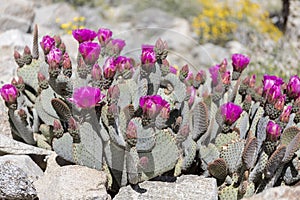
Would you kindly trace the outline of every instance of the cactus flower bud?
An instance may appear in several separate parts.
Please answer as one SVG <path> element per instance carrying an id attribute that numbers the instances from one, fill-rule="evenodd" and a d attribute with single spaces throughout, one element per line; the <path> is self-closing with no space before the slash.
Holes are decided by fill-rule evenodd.
<path id="1" fill-rule="evenodd" d="M 283 110 L 285 102 L 286 96 L 287 95 L 281 95 L 281 96 L 277 98 L 274 106 L 277 110 Z"/>
<path id="2" fill-rule="evenodd" d="M 73 30 L 72 33 L 73 36 L 79 43 L 91 41 L 97 36 L 97 33 L 95 31 L 88 29 L 75 29 L 77 30 Z"/>
<path id="3" fill-rule="evenodd" d="M 184 83 L 188 86 L 189 86 L 193 85 L 194 79 L 193 73 L 190 71 L 189 70 L 188 76 L 185 78 Z"/>
<path id="4" fill-rule="evenodd" d="M 126 132 L 126 135 L 128 139 L 133 139 L 137 138 L 137 128 L 135 124 L 133 123 L 135 122 L 130 121 L 128 124 Z"/>
<path id="5" fill-rule="evenodd" d="M 61 124 L 59 120 L 55 119 L 53 122 L 53 131 L 61 131 L 63 129 Z"/>
<path id="6" fill-rule="evenodd" d="M 269 121 L 266 128 L 267 138 L 267 140 L 274 142 L 277 141 L 277 140 L 281 133 L 281 127 L 277 124 L 272 121 Z"/>
<path id="7" fill-rule="evenodd" d="M 163 99 L 162 98 L 162 97 L 158 95 L 154 95 L 152 96 L 144 96 L 140 98 L 139 104 L 143 111 L 143 113 L 146 117 L 151 118 L 155 118 L 159 113 L 162 109 L 164 107 L 168 109 L 169 111 L 170 107 L 170 106 L 168 102 Z"/>
<path id="8" fill-rule="evenodd" d="M 59 47 L 62 42 L 61 37 L 57 35 L 56 35 L 54 36 L 53 37 L 53 38 L 55 42 L 57 49 Z"/>
<path id="9" fill-rule="evenodd" d="M 72 117 L 71 116 L 68 122 L 68 127 L 69 131 L 72 130 L 70 131 L 75 131 L 79 129 L 78 122 L 77 124 L 76 120 Z"/>
<path id="10" fill-rule="evenodd" d="M 232 125 L 240 116 L 243 111 L 241 107 L 231 102 L 230 102 L 223 104 L 220 108 L 221 114 L 225 123 L 228 125 Z"/>
<path id="11" fill-rule="evenodd" d="M 64 70 L 68 69 L 72 69 L 72 63 L 70 58 L 68 54 L 69 53 L 64 53 L 63 57 L 63 61 L 62 65 L 63 69 L 66 69 Z"/>
<path id="12" fill-rule="evenodd" d="M 222 73 L 226 72 L 227 67 L 228 63 L 226 57 L 219 66 L 219 71 Z"/>
<path id="13" fill-rule="evenodd" d="M 232 62 L 233 70 L 237 72 L 240 72 L 241 73 L 248 65 L 250 61 L 250 58 L 242 54 L 233 54 L 232 57 Z"/>
<path id="14" fill-rule="evenodd" d="M 24 50 L 23 54 L 26 55 L 31 55 L 31 51 L 29 47 L 26 45 L 24 48 Z"/>
<path id="15" fill-rule="evenodd" d="M 278 77 L 275 76 L 265 75 L 263 77 L 263 92 L 266 96 L 268 94 L 270 89 L 275 85 L 275 86 L 279 86 L 280 89 L 280 86 L 284 83 L 282 79 Z M 273 89 L 274 91 L 274 88 Z"/>
<path id="16" fill-rule="evenodd" d="M 116 55 L 120 54 L 120 53 L 123 49 L 126 44 L 124 40 L 118 39 L 114 39 L 110 40 L 106 48 L 107 49 L 109 50 L 111 56 L 112 55 Z"/>
<path id="17" fill-rule="evenodd" d="M 88 65 L 94 65 L 97 61 L 99 57 L 101 49 L 100 45 L 98 43 L 90 42 L 84 42 L 79 45 L 79 51 L 81 54 L 85 63 Z"/>
<path id="18" fill-rule="evenodd" d="M 206 80 L 206 72 L 204 70 L 201 70 L 196 74 L 193 85 L 197 90 L 200 86 L 200 85 L 204 84 Z"/>
<path id="19" fill-rule="evenodd" d="M 61 50 L 62 54 L 64 54 L 66 50 L 66 48 L 65 43 L 62 43 L 57 47 Z"/>
<path id="20" fill-rule="evenodd" d="M 300 78 L 296 75 L 292 76 L 291 76 L 287 85 L 287 94 L 290 98 L 295 99 L 297 99 L 300 95 Z"/>
<path id="21" fill-rule="evenodd" d="M 11 104 L 16 103 L 17 95 L 18 97 L 18 92 L 15 86 L 11 84 L 6 84 L 2 86 L 0 91 L 1 93 L 1 95 L 5 102 L 9 103 Z"/>
<path id="22" fill-rule="evenodd" d="M 183 81 L 188 77 L 189 73 L 189 68 L 187 64 L 185 65 L 180 69 L 179 74 L 179 78 L 182 82 Z"/>
<path id="23" fill-rule="evenodd" d="M 249 86 L 250 88 L 254 88 L 254 87 L 256 83 L 256 75 L 254 74 L 250 77 L 249 82 Z"/>
<path id="24" fill-rule="evenodd" d="M 45 55 L 47 55 L 54 46 L 55 48 L 55 42 L 54 38 L 51 37 L 47 35 L 43 37 L 41 43 L 40 41 L 40 45 L 43 50 Z"/>
<path id="25" fill-rule="evenodd" d="M 21 54 L 16 50 L 14 50 L 14 58 L 16 59 L 20 59 L 21 58 Z"/>
<path id="26" fill-rule="evenodd" d="M 187 95 L 189 96 L 189 100 L 188 103 L 190 107 L 192 106 L 195 100 L 196 94 L 196 90 L 193 86 L 189 86 L 188 88 L 187 86 Z"/>
<path id="27" fill-rule="evenodd" d="M 280 116 L 280 121 L 287 123 L 288 123 L 290 115 L 292 110 L 292 106 L 286 106 L 283 110 L 283 111 Z"/>
<path id="28" fill-rule="evenodd" d="M 98 36 L 99 44 L 100 42 L 101 46 L 105 46 L 110 40 L 112 36 L 112 31 L 109 29 L 104 28 L 100 28 L 98 31 Z"/>
<path id="29" fill-rule="evenodd" d="M 146 168 L 149 162 L 149 158 L 145 156 L 142 156 L 139 160 L 139 164 L 142 168 Z"/>
<path id="30" fill-rule="evenodd" d="M 102 94 L 99 88 L 89 87 L 91 86 L 88 86 L 84 87 L 76 88 L 71 99 L 70 97 L 68 100 L 76 104 L 78 107 L 83 108 L 91 108 L 96 106 L 105 96 L 106 95 Z"/>
<path id="31" fill-rule="evenodd" d="M 141 62 L 144 66 L 144 64 L 152 66 L 150 65 L 153 65 L 156 61 L 156 56 L 154 50 L 154 46 L 152 45 L 142 45 L 142 53 L 141 58 Z"/>
<path id="32" fill-rule="evenodd" d="M 36 77 L 38 77 L 38 81 L 39 83 L 44 81 L 45 79 L 46 81 L 46 77 L 40 72 L 38 72 L 38 76 Z"/>
<path id="33" fill-rule="evenodd" d="M 107 92 L 108 98 L 113 99 L 119 99 L 120 95 L 120 90 L 118 86 L 119 85 L 114 85 L 110 87 Z"/>
<path id="34" fill-rule="evenodd" d="M 16 79 L 14 77 L 11 82 L 12 85 L 16 86 L 18 83 Z"/>
<path id="35" fill-rule="evenodd" d="M 227 71 L 223 73 L 221 77 L 222 77 L 222 83 L 226 85 L 229 85 L 231 80 L 230 71 Z"/>
<path id="36" fill-rule="evenodd" d="M 111 57 L 109 59 L 108 57 L 103 66 L 103 74 L 106 80 L 107 79 L 111 79 L 115 76 L 116 72 L 117 69 L 115 64 L 114 59 L 115 58 Z"/>
<path id="37" fill-rule="evenodd" d="M 96 63 L 95 65 L 94 63 L 91 74 L 93 79 L 96 80 L 101 80 L 102 78 L 102 71 L 99 65 Z"/>
<path id="38" fill-rule="evenodd" d="M 209 68 L 209 73 L 210 71 L 213 86 L 214 86 L 218 85 L 218 81 L 219 73 L 220 65 L 216 65 L 214 66 L 213 66 Z"/>

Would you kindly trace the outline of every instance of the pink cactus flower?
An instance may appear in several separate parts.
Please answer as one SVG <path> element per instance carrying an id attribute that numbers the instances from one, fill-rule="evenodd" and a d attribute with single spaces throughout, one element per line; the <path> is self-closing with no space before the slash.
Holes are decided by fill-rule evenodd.
<path id="1" fill-rule="evenodd" d="M 287 94 L 290 98 L 295 99 L 297 99 L 300 95 L 300 78 L 296 75 L 292 76 L 291 76 L 289 81 L 287 85 Z"/>
<path id="2" fill-rule="evenodd" d="M 231 102 L 230 102 L 223 104 L 220 108 L 221 114 L 223 118 L 225 123 L 228 125 L 232 125 L 240 116 L 243 111 L 241 107 Z"/>
<path id="3" fill-rule="evenodd" d="M 250 58 L 249 57 L 242 54 L 233 54 L 232 56 L 232 60 L 233 70 L 238 72 L 242 72 L 248 65 L 250 61 Z"/>
<path id="4" fill-rule="evenodd" d="M 1 93 L 1 95 L 5 102 L 10 103 L 15 103 L 18 95 L 18 91 L 14 85 L 10 84 L 6 84 L 2 86 L 0 91 Z"/>
<path id="5" fill-rule="evenodd" d="M 55 47 L 55 42 L 54 38 L 53 38 L 48 35 L 47 35 L 43 37 L 41 43 L 40 41 L 40 45 L 43 50 L 45 55 L 47 55 L 52 48 Z"/>
<path id="6" fill-rule="evenodd" d="M 78 107 L 83 108 L 91 108 L 96 106 L 105 96 L 105 95 L 101 93 L 100 89 L 98 88 L 87 86 L 84 87 L 76 88 L 73 94 L 73 97 L 68 99 L 70 101 L 77 105 Z"/>
<path id="7" fill-rule="evenodd" d="M 110 57 L 109 59 L 108 57 L 103 66 L 103 74 L 106 79 L 110 79 L 114 77 L 116 73 L 117 67 L 116 68 L 115 62 L 113 57 Z"/>
<path id="8" fill-rule="evenodd" d="M 155 95 L 151 96 L 144 96 L 140 98 L 139 104 L 143 111 L 143 112 L 146 117 L 153 118 L 157 116 L 162 109 L 163 108 L 167 108 L 169 112 L 170 110 L 170 106 L 168 102 L 163 99 L 162 98 L 162 97 L 158 95 Z"/>
<path id="9" fill-rule="evenodd" d="M 156 56 L 154 50 L 154 46 L 152 45 L 142 45 L 142 51 L 141 60 L 142 64 L 154 64 L 156 61 Z"/>
<path id="10" fill-rule="evenodd" d="M 98 34 L 94 31 L 89 29 L 75 29 L 77 30 L 73 30 L 72 33 L 73 37 L 80 43 L 88 41 L 92 41 L 97 35 Z"/>
<path id="11" fill-rule="evenodd" d="M 117 68 L 117 71 L 122 72 L 125 70 L 129 70 L 133 69 L 133 63 L 131 59 L 127 57 L 123 56 L 118 56 L 115 60 L 114 62 Z"/>
<path id="12" fill-rule="evenodd" d="M 62 60 L 63 56 L 61 50 L 55 47 L 53 48 L 52 48 L 47 56 L 47 61 L 49 65 L 54 64 L 59 65 Z"/>
<path id="13" fill-rule="evenodd" d="M 91 65 L 95 64 L 99 57 L 101 49 L 100 45 L 98 43 L 90 42 L 84 42 L 79 45 L 79 51 L 81 54 L 84 60 L 84 61 L 87 65 Z"/>
<path id="14" fill-rule="evenodd" d="M 112 36 L 112 31 L 109 29 L 104 28 L 100 28 L 98 31 L 98 36 L 99 44 L 100 42 L 101 46 L 105 46 L 110 40 Z"/>
<path id="15" fill-rule="evenodd" d="M 275 140 L 276 142 L 281 133 L 281 127 L 277 124 L 272 121 L 269 121 L 266 128 L 267 138 L 267 140 L 275 142 Z"/>

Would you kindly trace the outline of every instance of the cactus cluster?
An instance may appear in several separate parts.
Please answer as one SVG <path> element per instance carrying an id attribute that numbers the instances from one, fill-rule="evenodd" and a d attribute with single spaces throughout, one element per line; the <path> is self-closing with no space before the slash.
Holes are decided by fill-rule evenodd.
<path id="1" fill-rule="evenodd" d="M 194 74 L 187 64 L 178 70 L 171 66 L 167 61 L 168 49 L 167 43 L 158 38 L 156 45 L 143 45 L 140 62 L 120 55 L 126 42 L 120 39 L 113 39 L 111 30 L 102 28 L 97 32 L 87 29 L 74 30 L 73 35 L 79 44 L 76 68 L 73 67 L 64 44 L 58 36 L 44 36 L 40 44 L 45 56 L 39 56 L 38 30 L 36 26 L 34 32 L 33 48 L 25 47 L 23 55 L 16 51 L 14 55 L 18 68 L 17 72 L 18 78 L 1 88 L 1 94 L 6 104 L 13 137 L 18 140 L 44 148 L 53 150 L 65 160 L 107 172 L 111 190 L 129 184 L 135 184 L 165 174 L 177 176 L 183 173 L 195 173 L 215 177 L 218 182 L 220 199 L 237 199 L 248 196 L 274 186 L 284 184 L 291 185 L 299 181 L 300 113 L 299 107 L 300 97 L 300 78 L 294 75 L 285 85 L 279 77 L 265 75 L 263 85 L 256 87 L 255 76 L 242 78 L 241 74 L 250 62 L 249 57 L 236 53 L 232 57 L 233 72 L 230 72 L 226 58 L 219 64 L 210 68 L 211 81 L 207 81 L 205 70 L 200 70 Z"/>

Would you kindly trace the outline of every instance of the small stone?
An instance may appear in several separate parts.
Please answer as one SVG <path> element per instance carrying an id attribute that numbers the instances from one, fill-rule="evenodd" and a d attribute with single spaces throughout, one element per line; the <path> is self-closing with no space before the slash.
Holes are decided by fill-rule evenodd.
<path id="1" fill-rule="evenodd" d="M 110 195 L 108 195 L 106 190 L 107 182 L 107 176 L 105 172 L 78 165 L 71 165 L 60 167 L 57 164 L 53 163 L 55 161 L 55 157 L 51 156 L 48 161 L 51 162 L 51 169 L 47 169 L 44 176 L 35 181 L 34 185 L 37 191 L 37 195 L 39 199 L 48 200 L 55 200 L 78 199 L 85 199 L 102 200 L 111 199 Z M 48 162 L 47 168 L 50 167 Z"/>
<path id="2" fill-rule="evenodd" d="M 5 163 L 8 162 L 22 169 L 32 181 L 34 181 L 38 179 L 39 177 L 43 176 L 43 172 L 41 168 L 27 155 L 5 155 L 0 157 L 0 165 Z"/>
<path id="3" fill-rule="evenodd" d="M 36 191 L 34 187 L 33 188 L 32 180 L 30 180 L 25 172 L 20 168 L 13 164 L 9 161 L 7 161 L 0 165 L 0 198 L 3 199 L 26 200 L 30 200 L 36 198 Z"/>
<path id="4" fill-rule="evenodd" d="M 140 199 L 146 200 L 165 199 L 172 199 L 183 200 L 187 199 L 191 200 L 195 199 L 196 200 L 202 199 L 211 200 L 218 200 L 217 186 L 215 178 L 204 178 L 203 176 L 191 175 L 184 175 L 178 178 L 177 178 L 176 182 L 168 182 L 150 181 L 146 181 L 139 184 L 138 188 L 132 189 L 132 186 L 122 187 L 119 192 L 115 197 L 115 200 Z"/>

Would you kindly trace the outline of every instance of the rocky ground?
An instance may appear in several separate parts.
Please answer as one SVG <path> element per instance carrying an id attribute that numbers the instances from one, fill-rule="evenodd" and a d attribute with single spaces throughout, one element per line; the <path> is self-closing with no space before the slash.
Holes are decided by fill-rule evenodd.
<path id="1" fill-rule="evenodd" d="M 237 41 L 230 41 L 225 48 L 210 43 L 199 45 L 191 29 L 189 22 L 185 19 L 177 17 L 156 8 L 151 8 L 141 11 L 137 11 L 130 5 L 121 5 L 117 7 L 105 8 L 101 7 L 95 8 L 81 7 L 77 9 L 66 3 L 58 3 L 54 4 L 49 0 L 45 1 L 33 0 L 2 0 L 0 8 L 0 62 L 1 84 L 9 82 L 16 73 L 17 66 L 13 59 L 13 53 L 14 49 L 21 51 L 25 45 L 31 46 L 32 40 L 31 32 L 34 24 L 38 24 L 40 37 L 47 34 L 52 35 L 60 33 L 70 55 L 74 61 L 77 50 L 77 43 L 70 35 L 64 34 L 55 21 L 59 17 L 62 23 L 72 21 L 74 17 L 82 16 L 86 17 L 86 27 L 96 30 L 101 27 L 106 27 L 112 30 L 115 38 L 121 38 L 126 40 L 125 54 L 135 58 L 139 58 L 141 45 L 146 42 L 152 44 L 160 37 L 167 41 L 170 50 L 169 59 L 172 65 L 182 66 L 185 62 L 195 69 L 211 66 L 219 62 L 224 58 L 228 58 L 234 52 L 245 53 L 249 51 Z M 32 199 L 37 196 L 41 199 L 111 199 L 111 195 L 107 193 L 107 179 L 104 172 L 80 166 L 66 165 L 60 163 L 54 152 L 41 149 L 12 140 L 4 103 L 1 98 L 0 105 L 0 156 L 0 184 L 0 198 L 21 199 Z M 136 187 L 128 186 L 121 189 L 114 199 L 158 199 L 162 193 L 168 199 L 217 199 L 217 187 L 215 179 L 191 175 L 180 176 L 175 182 L 147 181 Z M 288 187 L 277 187 L 256 196 L 250 199 L 298 199 L 300 191 L 299 187 L 292 188 Z"/>

